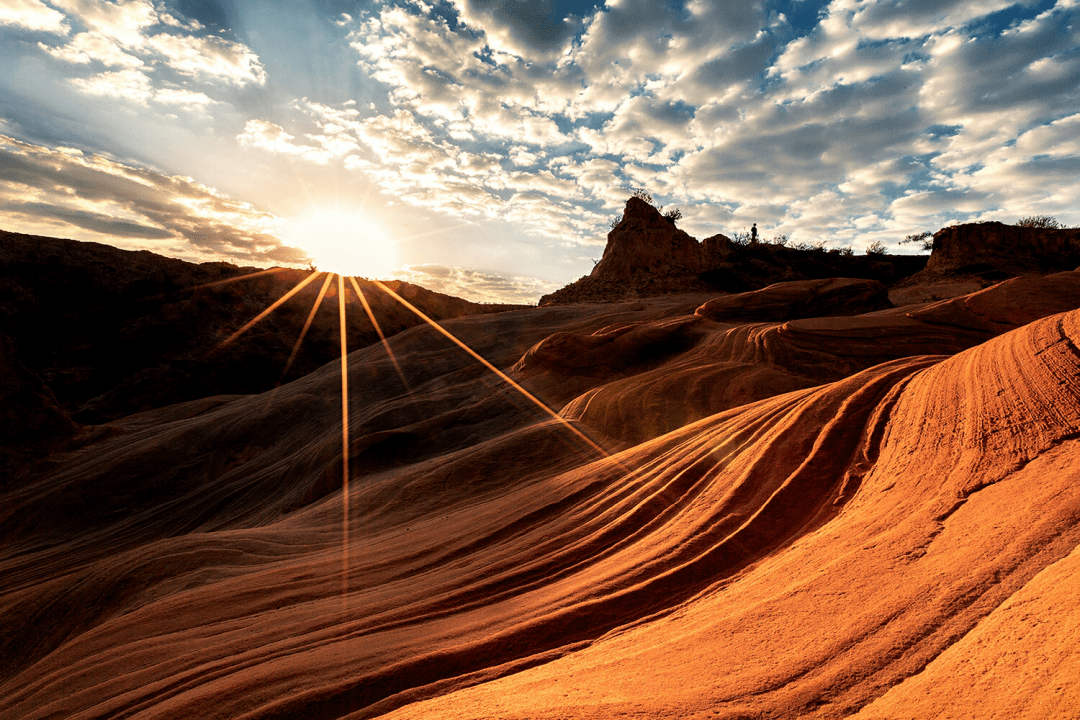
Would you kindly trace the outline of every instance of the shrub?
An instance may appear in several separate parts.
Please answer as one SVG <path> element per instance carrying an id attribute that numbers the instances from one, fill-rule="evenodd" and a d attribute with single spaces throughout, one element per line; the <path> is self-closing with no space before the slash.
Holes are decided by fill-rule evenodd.
<path id="1" fill-rule="evenodd" d="M 772 244 L 780 246 L 788 246 L 789 242 L 788 236 L 784 234 L 777 234 L 770 242 Z"/>
<path id="2" fill-rule="evenodd" d="M 900 244 L 914 243 L 918 243 L 921 249 L 927 251 L 932 250 L 933 242 L 933 234 L 927 230 L 921 233 L 907 235 L 904 239 L 900 241 Z"/>
<path id="3" fill-rule="evenodd" d="M 886 248 L 884 244 L 880 241 L 874 241 L 866 250 L 866 255 L 886 255 Z"/>
<path id="4" fill-rule="evenodd" d="M 1063 227 L 1055 217 L 1047 215 L 1037 215 L 1024 217 L 1017 220 L 1016 225 L 1022 227 L 1034 228 L 1059 229 Z"/>
<path id="5" fill-rule="evenodd" d="M 638 198 L 655 207 L 655 203 L 652 195 L 644 188 L 636 188 L 632 190 L 631 196 Z"/>
<path id="6" fill-rule="evenodd" d="M 674 224 L 684 216 L 679 208 L 674 208 L 663 213 L 663 216 L 667 219 L 673 224 Z"/>
<path id="7" fill-rule="evenodd" d="M 610 221 L 609 226 L 612 230 L 616 228 L 623 220 L 623 214 L 618 214 Z"/>
<path id="8" fill-rule="evenodd" d="M 742 231 L 744 232 L 735 232 L 731 238 L 734 243 L 741 245 L 749 245 L 750 241 L 750 236 L 748 232 Z"/>

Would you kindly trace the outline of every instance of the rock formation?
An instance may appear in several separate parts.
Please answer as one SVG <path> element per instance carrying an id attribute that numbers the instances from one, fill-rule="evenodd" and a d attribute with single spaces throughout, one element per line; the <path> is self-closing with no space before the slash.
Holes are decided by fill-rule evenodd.
<path id="1" fill-rule="evenodd" d="M 721 322 L 746 321 L 765 321 L 841 315 L 856 315 L 892 307 L 886 287 L 877 281 L 846 278 L 781 282 L 758 290 L 716 298 L 699 307 L 696 314 Z"/>
<path id="2" fill-rule="evenodd" d="M 695 239 L 676 227 L 674 222 L 665 217 L 652 205 L 637 197 L 631 197 L 626 204 L 621 222 L 610 231 L 603 257 L 589 276 L 599 279 L 620 280 L 643 274 L 663 276 L 672 275 L 696 275 L 704 270 L 701 246 Z"/>
<path id="3" fill-rule="evenodd" d="M 1080 229 L 1056 229 L 1023 227 L 993 222 L 985 222 L 951 226 L 939 230 L 934 236 L 932 253 L 925 271 L 926 275 L 941 274 L 981 274 L 992 281 L 1015 275 L 1038 274 L 1075 269 L 1080 263 Z"/>
<path id="4" fill-rule="evenodd" d="M 677 293 L 714 292 L 739 292 L 761 288 L 777 282 L 844 277 L 870 279 L 889 284 L 923 269 L 926 259 L 920 256 L 845 256 L 820 249 L 809 250 L 764 243 L 743 246 L 722 235 L 715 235 L 699 242 L 683 231 L 651 205 L 636 196 L 627 201 L 621 221 L 609 232 L 603 256 L 589 275 L 541 299 L 539 305 L 559 305 L 586 302 L 607 302 Z"/>
<path id="5" fill-rule="evenodd" d="M 241 274 L 229 266 L 165 266 L 142 287 L 155 257 L 121 255 L 144 269 L 34 262 L 3 276 L 3 317 L 23 334 L 16 344 L 0 334 L 0 429 L 35 442 L 48 459 L 0 489 L 0 717 L 24 720 L 132 718 L 607 718 L 614 717 L 827 718 L 1070 717 L 1080 705 L 1076 646 L 1080 601 L 1080 271 L 1025 275 L 937 303 L 882 309 L 882 286 L 861 280 L 800 280 L 737 296 L 663 295 L 625 302 L 542 307 L 450 318 L 439 324 L 502 373 L 498 375 L 428 324 L 405 327 L 387 342 L 355 347 L 346 360 L 349 394 L 343 419 L 339 359 L 269 391 L 202 396 L 78 429 L 22 358 L 70 371 L 108 353 L 71 347 L 67 366 L 60 342 L 93 341 L 76 323 L 108 332 L 108 345 L 130 352 L 165 325 L 178 335 L 221 337 L 280 289 L 278 272 L 208 287 L 200 277 Z M 67 310 L 30 291 L 38 274 L 87 307 Z M 249 352 L 276 341 L 290 348 L 294 325 L 262 325 Z M 35 335 L 18 313 L 25 305 L 47 326 Z M 400 328 L 399 307 L 378 305 L 377 313 Z M 684 269 L 691 245 L 668 233 Z M 136 355 L 153 370 L 172 354 Z M 418 303 L 431 299 L 420 289 L 397 286 Z M 169 279 L 191 272 L 180 291 Z"/>
<path id="6" fill-rule="evenodd" d="M 0 716 L 24 718 L 359 717 L 433 718 L 782 717 L 946 718 L 974 708 L 1065 715 L 1080 704 L 1080 677 L 1074 669 L 1080 541 L 1080 272 L 1012 279 L 963 298 L 860 315 L 739 324 L 711 320 L 702 300 L 679 294 L 623 303 L 538 308 L 449 319 L 442 326 L 560 414 L 557 420 L 429 326 L 410 327 L 389 339 L 403 376 L 379 343 L 349 354 L 349 482 L 344 488 L 340 368 L 336 361 L 268 393 L 198 399 L 115 420 L 94 439 L 54 454 L 48 470 L 0 493 Z"/>

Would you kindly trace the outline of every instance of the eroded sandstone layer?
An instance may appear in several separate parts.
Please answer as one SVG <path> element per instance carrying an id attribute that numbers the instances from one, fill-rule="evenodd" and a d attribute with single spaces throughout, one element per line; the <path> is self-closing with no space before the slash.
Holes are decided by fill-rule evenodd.
<path id="1" fill-rule="evenodd" d="M 448 320 L 442 325 L 560 414 L 555 420 L 429 326 L 412 327 L 389 340 L 402 374 L 379 344 L 349 354 L 350 483 L 343 489 L 340 371 L 336 362 L 268 393 L 207 398 L 118 419 L 92 443 L 53 458 L 52 468 L 0 494 L 0 716 L 24 718 L 362 718 L 844 717 L 1065 716 L 1080 704 L 1076 649 L 1080 483 L 1080 273 L 1014 279 L 961 298 L 852 316 L 719 321 L 706 310 L 711 296 L 669 296 L 628 303 L 540 308 Z"/>

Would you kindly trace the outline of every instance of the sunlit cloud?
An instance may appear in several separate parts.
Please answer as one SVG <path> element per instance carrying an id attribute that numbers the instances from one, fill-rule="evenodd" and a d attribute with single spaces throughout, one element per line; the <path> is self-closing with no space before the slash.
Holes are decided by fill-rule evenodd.
<path id="1" fill-rule="evenodd" d="M 219 257 L 246 263 L 302 263 L 308 258 L 304 252 L 285 246 L 276 234 L 283 223 L 282 219 L 225 196 L 186 177 L 168 176 L 67 148 L 48 149 L 0 135 L 0 225 L 6 229 L 61 235 L 89 240 L 107 240 L 122 247 L 157 250 L 199 261 Z"/>
<path id="2" fill-rule="evenodd" d="M 9 25 L 18 26 L 29 30 L 62 33 L 66 33 L 68 28 L 63 14 L 48 6 L 39 0 L 6 0 L 0 7 L 0 25 Z"/>
<path id="3" fill-rule="evenodd" d="M 559 287 L 559 283 L 548 283 L 527 277 L 508 277 L 462 268 L 430 264 L 405 266 L 399 276 L 404 280 L 439 292 L 474 301 L 519 304 L 533 304 L 540 295 L 552 292 Z"/>

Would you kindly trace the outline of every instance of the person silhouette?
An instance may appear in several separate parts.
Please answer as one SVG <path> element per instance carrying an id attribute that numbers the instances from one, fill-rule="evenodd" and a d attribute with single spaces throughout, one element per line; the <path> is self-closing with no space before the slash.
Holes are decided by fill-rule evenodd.
<path id="1" fill-rule="evenodd" d="M 755 222 L 752 227 L 750 232 L 750 236 L 751 244 L 756 244 L 758 241 L 758 231 Z"/>

